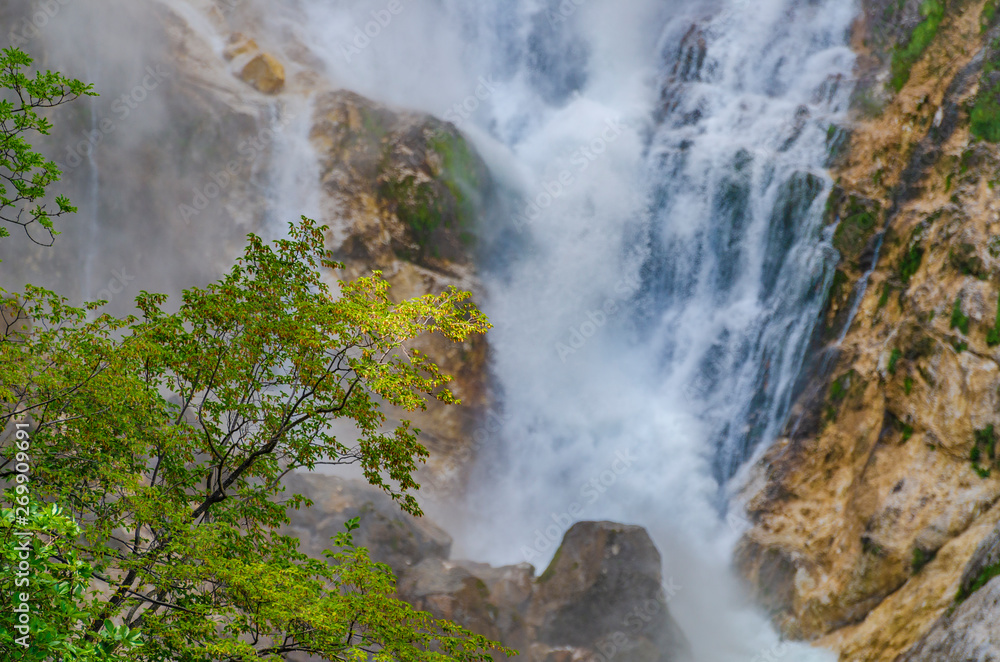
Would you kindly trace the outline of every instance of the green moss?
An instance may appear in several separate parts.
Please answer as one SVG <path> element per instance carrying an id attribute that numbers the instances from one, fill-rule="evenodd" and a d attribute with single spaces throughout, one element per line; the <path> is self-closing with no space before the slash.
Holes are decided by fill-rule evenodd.
<path id="1" fill-rule="evenodd" d="M 982 478 L 989 478 L 991 471 L 991 467 L 996 466 L 997 453 L 996 449 L 997 439 L 993 423 L 985 427 L 974 431 L 974 443 L 970 451 L 970 460 L 973 470 Z M 983 467 L 980 463 L 984 459 L 988 460 Z"/>
<path id="2" fill-rule="evenodd" d="M 460 227 L 469 227 L 473 225 L 476 209 L 474 199 L 476 193 L 481 185 L 479 161 L 464 138 L 460 135 L 442 131 L 435 134 L 430 141 L 430 146 L 442 159 L 442 167 L 441 180 L 449 190 L 455 200 L 458 207 L 459 223 Z"/>
<path id="3" fill-rule="evenodd" d="M 964 275 L 968 275 L 973 276 L 981 280 L 985 280 L 988 276 L 988 272 L 981 258 L 978 256 L 976 246 L 968 243 L 962 243 L 957 248 L 952 248 L 949 252 L 949 262 L 954 268 Z"/>
<path id="4" fill-rule="evenodd" d="M 912 277 L 920 267 L 925 250 L 920 243 L 921 233 L 919 229 L 914 231 L 911 237 L 909 247 L 902 260 L 899 266 L 898 275 L 903 284 L 907 285 Z"/>
<path id="5" fill-rule="evenodd" d="M 834 234 L 833 243 L 836 249 L 844 256 L 855 256 L 861 252 L 875 228 L 881 209 L 876 203 L 873 208 L 866 206 L 857 200 L 856 196 L 851 196 L 844 212 L 843 217 Z"/>
<path id="6" fill-rule="evenodd" d="M 987 331 L 986 342 L 989 347 L 994 347 L 1000 344 L 1000 298 L 998 298 L 998 306 L 997 313 L 993 327 Z"/>
<path id="7" fill-rule="evenodd" d="M 961 298 L 956 298 L 951 315 L 949 328 L 952 329 L 958 328 L 964 335 L 968 335 L 970 318 L 968 316 L 964 315 L 961 309 Z"/>
<path id="8" fill-rule="evenodd" d="M 830 421 L 836 420 L 837 413 L 837 409 L 844 400 L 850 395 L 856 397 L 864 387 L 864 382 L 858 378 L 857 372 L 852 369 L 836 378 L 830 385 L 828 391 L 828 398 L 825 409 L 827 419 Z"/>
<path id="9" fill-rule="evenodd" d="M 956 602 L 961 603 L 985 585 L 996 576 L 1000 575 L 1000 561 L 999 563 L 984 567 L 972 584 L 965 590 L 960 589 L 956 596 Z"/>
<path id="10" fill-rule="evenodd" d="M 901 429 L 901 439 L 902 443 L 906 442 L 912 437 L 914 430 L 913 426 L 907 423 L 903 423 Z"/>
<path id="11" fill-rule="evenodd" d="M 881 309 L 886 305 L 893 290 L 893 288 L 886 282 L 883 287 L 882 293 L 877 304 L 877 309 Z"/>
<path id="12" fill-rule="evenodd" d="M 536 581 L 539 583 L 543 583 L 548 581 L 554 576 L 555 568 L 563 550 L 562 544 L 555 553 L 550 563 L 544 572 L 540 575 Z"/>
<path id="13" fill-rule="evenodd" d="M 888 372 L 891 374 L 895 374 L 896 369 L 898 360 L 902 357 L 902 352 L 898 348 L 894 348 L 891 353 L 888 364 Z"/>
<path id="14" fill-rule="evenodd" d="M 998 7 L 1000 7 L 1000 0 L 989 0 L 985 4 L 981 13 L 980 20 L 981 31 L 986 31 L 992 23 L 997 11 Z"/>
<path id="15" fill-rule="evenodd" d="M 891 66 L 892 74 L 890 84 L 895 91 L 899 92 L 909 79 L 911 69 L 937 34 L 938 29 L 944 17 L 944 3 L 940 0 L 924 0 L 920 8 L 920 13 L 924 20 L 916 26 L 906 46 L 899 46 L 894 50 Z"/>
<path id="16" fill-rule="evenodd" d="M 908 376 L 904 380 L 904 392 L 907 396 L 911 394 L 914 383 L 913 379 Z"/>
<path id="17" fill-rule="evenodd" d="M 1000 69 L 1000 64 L 994 59 L 988 59 L 984 64 L 980 75 L 979 88 L 970 115 L 970 131 L 976 138 L 993 143 L 1000 142 L 1000 82 L 993 82 L 997 79 L 993 74 Z M 993 52 L 997 51 L 998 45 L 995 41 L 992 45 Z"/>
<path id="18" fill-rule="evenodd" d="M 919 547 L 914 547 L 912 554 L 912 570 L 913 574 L 917 574 L 934 558 L 935 554 L 932 552 L 928 552 Z"/>

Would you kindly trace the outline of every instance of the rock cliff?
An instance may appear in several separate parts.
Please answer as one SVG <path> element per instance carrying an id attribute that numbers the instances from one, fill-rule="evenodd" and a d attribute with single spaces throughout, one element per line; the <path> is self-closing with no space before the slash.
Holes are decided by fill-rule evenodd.
<path id="1" fill-rule="evenodd" d="M 868 0 L 854 28 L 853 45 L 859 56 L 854 122 L 831 158 L 837 185 L 827 207 L 841 261 L 815 347 L 812 372 L 785 434 L 751 470 L 742 496 L 750 525 L 737 550 L 736 563 L 783 632 L 839 651 L 843 660 L 978 659 L 958 653 L 990 642 L 989 627 L 967 630 L 969 619 L 989 617 L 990 593 L 956 604 L 963 575 L 978 546 L 1000 519 L 996 434 L 1000 427 L 1000 370 L 997 269 L 1000 265 L 1000 204 L 994 191 L 998 178 L 998 45 L 994 2 L 891 2 Z"/>

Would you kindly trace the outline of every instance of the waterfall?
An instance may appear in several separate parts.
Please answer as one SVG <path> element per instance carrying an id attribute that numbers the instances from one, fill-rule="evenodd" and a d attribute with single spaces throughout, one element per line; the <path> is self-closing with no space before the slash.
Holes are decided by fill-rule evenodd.
<path id="1" fill-rule="evenodd" d="M 748 660 L 774 650 L 778 640 L 741 594 L 729 570 L 730 549 L 739 532 L 722 518 L 726 481 L 779 433 L 789 410 L 793 387 L 837 259 L 821 216 L 831 183 L 824 169 L 831 127 L 845 119 L 853 57 L 845 42 L 856 8 L 850 0 L 667 1 L 538 0 L 396 4 L 398 15 L 376 0 L 343 7 L 317 1 L 305 3 L 312 43 L 343 86 L 387 102 L 427 110 L 452 121 L 473 138 L 505 193 L 504 210 L 484 221 L 482 261 L 488 295 L 483 307 L 496 325 L 490 336 L 504 425 L 480 452 L 474 491 L 456 542 L 465 556 L 505 563 L 527 561 L 544 568 L 570 521 L 602 517 L 645 525 L 664 553 L 665 574 L 682 586 L 671 608 L 701 660 Z M 783 649 L 797 660 L 829 658 L 806 646 Z"/>
<path id="2" fill-rule="evenodd" d="M 730 557 L 741 523 L 724 515 L 732 477 L 780 433 L 836 259 L 821 214 L 831 183 L 825 170 L 831 126 L 844 122 L 854 58 L 845 41 L 857 10 L 854 0 L 443 0 L 255 1 L 268 9 L 268 28 L 293 33 L 319 55 L 333 83 L 385 103 L 429 112 L 454 123 L 473 141 L 495 177 L 499 199 L 480 227 L 479 263 L 486 293 L 482 306 L 491 319 L 492 376 L 501 408 L 481 448 L 467 505 L 431 513 L 455 535 L 455 555 L 499 564 L 532 562 L 541 573 L 574 520 L 607 519 L 646 526 L 664 556 L 664 574 L 677 589 L 669 609 L 686 633 L 698 661 L 833 660 L 833 655 L 804 645 L 784 646 L 732 576 Z M 266 180 L 268 233 L 280 235 L 294 215 L 322 216 L 306 100 L 281 98 L 262 120 L 276 135 L 271 163 L 253 165 L 253 184 Z M 198 231 L 223 214 L 213 206 Z"/>

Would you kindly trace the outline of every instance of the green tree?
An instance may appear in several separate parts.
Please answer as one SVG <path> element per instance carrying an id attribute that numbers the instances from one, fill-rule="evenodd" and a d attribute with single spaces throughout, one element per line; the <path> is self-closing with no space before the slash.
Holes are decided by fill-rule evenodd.
<path id="1" fill-rule="evenodd" d="M 381 274 L 341 283 L 336 294 L 324 281 L 321 270 L 334 266 L 324 248 L 324 229 L 306 218 L 272 248 L 252 234 L 244 256 L 224 279 L 206 288 L 185 290 L 178 312 L 165 312 L 166 296 L 144 292 L 135 300 L 140 315 L 120 319 L 98 313 L 99 303 L 76 309 L 51 292 L 31 286 L 10 301 L 0 335 L 0 423 L 30 422 L 31 496 L 39 503 L 59 503 L 82 528 L 81 536 L 52 533 L 61 542 L 48 552 L 57 563 L 70 563 L 69 548 L 102 590 L 97 610 L 84 607 L 83 642 L 95 642 L 106 631 L 106 652 L 131 660 L 179 661 L 282 659 L 290 651 L 304 651 L 331 660 L 486 660 L 500 645 L 413 609 L 393 596 L 395 581 L 388 567 L 371 561 L 365 549 L 353 547 L 349 529 L 335 540 L 329 563 L 302 556 L 294 539 L 278 534 L 289 507 L 308 505 L 302 497 L 284 495 L 280 480 L 287 472 L 330 464 L 358 463 L 369 481 L 387 491 L 407 513 L 419 514 L 413 472 L 428 454 L 407 421 L 387 428 L 386 403 L 408 410 L 422 409 L 428 396 L 450 404 L 455 401 L 438 366 L 408 345 L 422 333 L 437 332 L 456 342 L 490 328 L 485 318 L 458 289 L 393 303 Z M 0 442 L 0 480 L 12 480 L 17 449 L 12 439 Z M 18 660 L 17 652 L 4 651 L 3 660 Z"/>
<path id="2" fill-rule="evenodd" d="M 76 211 L 65 196 L 55 196 L 54 204 L 44 202 L 49 185 L 59 180 L 61 173 L 55 163 L 32 149 L 26 138 L 32 134 L 49 135 L 52 124 L 37 113 L 84 96 L 96 96 L 91 86 L 51 71 L 37 72 L 33 78 L 24 72 L 34 61 L 24 52 L 15 48 L 0 50 L 0 89 L 7 92 L 0 96 L 0 237 L 10 236 L 8 225 L 20 226 L 31 240 L 42 245 L 51 245 L 57 232 L 52 219 Z"/>
<path id="3" fill-rule="evenodd" d="M 86 628 L 96 617 L 101 606 L 91 587 L 92 569 L 70 542 L 82 533 L 80 527 L 55 504 L 40 508 L 25 498 L 25 507 L 0 510 L 0 554 L 4 567 L 12 569 L 13 580 L 0 595 L 0 613 L 5 614 L 0 631 L 0 650 L 5 652 L 4 659 L 18 659 L 39 662 L 60 659 L 91 662 L 109 662 L 115 659 L 114 650 L 126 651 L 139 645 L 138 634 L 108 621 L 94 636 Z"/>

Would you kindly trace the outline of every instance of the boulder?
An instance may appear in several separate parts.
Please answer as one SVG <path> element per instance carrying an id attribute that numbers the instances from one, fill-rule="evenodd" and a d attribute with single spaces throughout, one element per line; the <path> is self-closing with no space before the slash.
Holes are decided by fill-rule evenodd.
<path id="1" fill-rule="evenodd" d="M 605 659 L 660 662 L 676 659 L 677 653 L 686 647 L 684 637 L 668 612 L 666 595 L 662 583 L 660 555 L 645 529 L 611 522 L 581 522 L 570 528 L 549 566 L 537 581 L 528 619 L 536 629 L 538 641 L 553 649 L 576 648 L 603 655 Z"/>
<path id="2" fill-rule="evenodd" d="M 240 77 L 259 91 L 266 94 L 276 94 L 283 89 L 285 82 L 285 74 L 284 65 L 273 56 L 267 53 L 259 53 L 250 60 L 241 70 Z"/>

